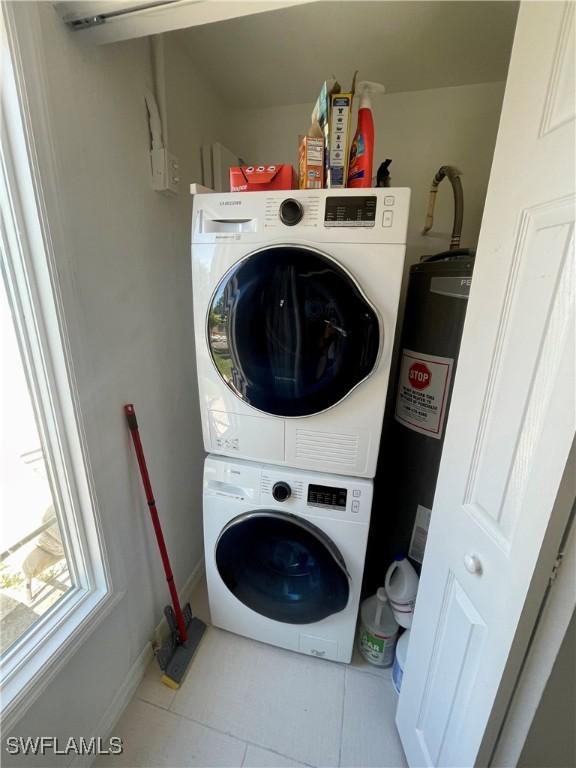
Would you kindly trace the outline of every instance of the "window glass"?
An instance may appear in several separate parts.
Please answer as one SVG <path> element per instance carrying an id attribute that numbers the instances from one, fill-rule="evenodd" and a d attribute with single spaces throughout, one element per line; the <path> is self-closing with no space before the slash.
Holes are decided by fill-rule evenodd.
<path id="1" fill-rule="evenodd" d="M 289 516 L 272 512 L 242 517 L 228 526 L 222 534 L 217 544 L 216 559 L 218 570 L 224 582 L 239 600 L 257 613 L 278 621 L 294 624 L 304 624 L 316 622 L 344 609 L 348 602 L 349 584 L 343 561 L 323 533 L 304 522 L 302 524 L 291 521 Z"/>
<path id="2" fill-rule="evenodd" d="M 0 455 L 0 653 L 4 653 L 16 641 L 57 601 L 71 588 L 71 580 L 60 528 L 58 523 L 43 450 L 10 309 L 3 282 L 0 280 L 0 329 L 2 373 L 0 387 L 1 402 Z"/>

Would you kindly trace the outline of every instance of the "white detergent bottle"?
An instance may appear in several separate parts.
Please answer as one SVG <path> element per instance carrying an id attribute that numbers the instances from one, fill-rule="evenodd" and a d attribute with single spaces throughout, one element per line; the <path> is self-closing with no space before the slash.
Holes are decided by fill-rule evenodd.
<path id="1" fill-rule="evenodd" d="M 406 558 L 401 555 L 396 557 L 386 573 L 385 588 L 395 618 L 400 627 L 411 628 L 418 587 L 419 578 L 414 568 Z"/>
<path id="2" fill-rule="evenodd" d="M 406 663 L 407 654 L 410 637 L 410 630 L 406 630 L 400 637 L 397 643 L 396 647 L 394 665 L 392 671 L 392 679 L 393 685 L 397 693 L 400 693 L 401 686 Z"/>
<path id="3" fill-rule="evenodd" d="M 366 599 L 361 605 L 361 618 L 359 640 L 359 649 L 365 659 L 371 664 L 381 667 L 390 667 L 394 661 L 395 647 L 398 635 L 398 625 L 395 620 L 384 588 L 380 587 L 376 594 Z"/>

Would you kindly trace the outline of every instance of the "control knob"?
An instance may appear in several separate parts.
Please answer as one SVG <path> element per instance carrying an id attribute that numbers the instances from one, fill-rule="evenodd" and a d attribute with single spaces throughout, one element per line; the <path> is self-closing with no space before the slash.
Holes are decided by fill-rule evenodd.
<path id="1" fill-rule="evenodd" d="M 279 213 L 280 218 L 283 223 L 288 226 L 293 226 L 299 223 L 303 219 L 304 211 L 302 204 L 297 200 L 293 198 L 288 198 L 281 202 Z"/>
<path id="2" fill-rule="evenodd" d="M 287 500 L 291 495 L 291 488 L 289 484 L 282 481 L 280 481 L 275 483 L 272 489 L 272 494 L 274 499 L 279 502 L 283 502 Z"/>

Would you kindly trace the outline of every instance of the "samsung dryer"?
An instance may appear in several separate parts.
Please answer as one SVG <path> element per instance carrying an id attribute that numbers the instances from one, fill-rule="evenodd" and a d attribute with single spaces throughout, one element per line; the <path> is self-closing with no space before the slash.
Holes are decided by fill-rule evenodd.
<path id="1" fill-rule="evenodd" d="M 205 561 L 211 620 L 214 625 L 238 634 L 295 651 L 341 662 L 349 662 L 352 655 L 369 526 L 372 497 L 372 480 L 323 474 L 210 456 L 205 460 L 203 503 Z"/>
<path id="2" fill-rule="evenodd" d="M 196 353 L 204 445 L 208 452 L 321 471 L 368 477 L 375 475 L 404 262 L 410 191 L 402 188 L 206 194 L 194 196 L 192 228 L 192 265 Z"/>

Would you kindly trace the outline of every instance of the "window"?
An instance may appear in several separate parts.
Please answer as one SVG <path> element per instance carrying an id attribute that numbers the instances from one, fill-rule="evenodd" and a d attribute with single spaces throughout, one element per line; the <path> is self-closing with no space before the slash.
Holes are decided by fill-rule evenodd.
<path id="1" fill-rule="evenodd" d="M 256 252 L 232 267 L 221 280 L 212 299 L 208 317 L 208 338 L 213 361 L 223 379 L 238 397 L 263 412 L 286 417 L 307 416 L 330 408 L 341 400 L 372 372 L 376 364 L 381 340 L 378 316 L 351 277 L 338 265 L 322 254 L 309 248 L 290 246 L 275 246 Z"/>
<path id="2" fill-rule="evenodd" d="M 217 542 L 215 556 L 219 573 L 227 587 L 239 600 L 257 613 L 280 622 L 295 624 L 308 624 L 317 622 L 346 608 L 349 598 L 349 577 L 343 557 L 328 536 L 310 522 L 286 513 L 264 510 L 245 513 L 232 520 L 224 529 Z"/>
<path id="3" fill-rule="evenodd" d="M 57 216 L 57 187 L 47 164 L 41 177 L 37 157 L 50 155 L 46 145 L 36 146 L 31 125 L 45 125 L 40 77 L 23 84 L 18 66 L 24 57 L 35 58 L 33 36 L 15 54 L 9 48 L 7 28 L 12 29 L 10 6 L 2 3 L 0 19 L 0 53 L 2 57 L 0 148 L 0 253 L 1 261 L 0 310 L 2 326 L 2 384 L 0 394 L 8 401 L 2 404 L 0 489 L 0 599 L 2 603 L 0 677 L 4 729 L 6 733 L 121 596 L 112 590 L 89 468 L 54 258 L 54 239 L 44 201 L 52 200 L 51 217 Z M 35 140 L 48 142 L 46 129 Z"/>
<path id="4" fill-rule="evenodd" d="M 57 511 L 57 501 L 52 490 L 51 473 L 35 413 L 4 281 L 0 289 L 0 346 L 2 362 L 2 376 L 0 382 L 0 548 L 0 658 L 73 586 Z"/>

